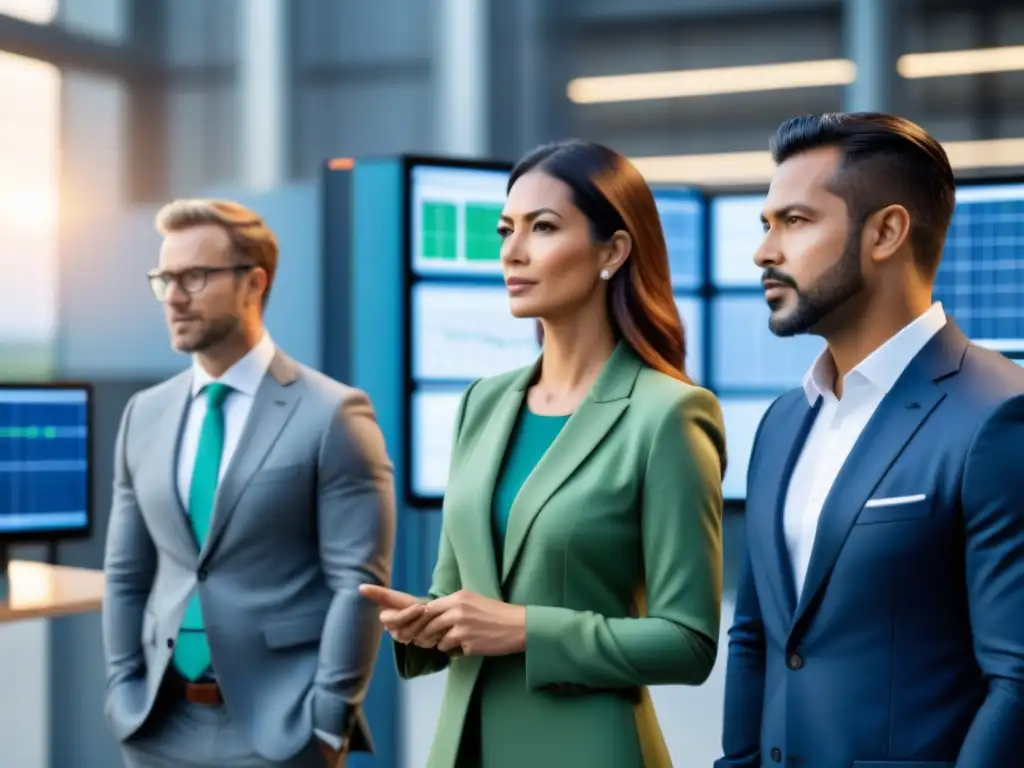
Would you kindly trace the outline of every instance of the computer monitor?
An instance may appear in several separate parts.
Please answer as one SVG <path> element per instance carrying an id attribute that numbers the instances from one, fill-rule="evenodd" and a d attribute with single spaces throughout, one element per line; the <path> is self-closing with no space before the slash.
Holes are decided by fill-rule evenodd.
<path id="1" fill-rule="evenodd" d="M 497 231 L 499 217 L 504 205 L 510 166 L 492 163 L 464 163 L 448 160 L 414 158 L 409 160 L 406 189 L 409 224 L 409 260 L 414 277 L 488 277 L 500 279 L 502 274 L 499 256 L 500 240 Z"/>
<path id="2" fill-rule="evenodd" d="M 87 537 L 92 529 L 92 388 L 86 384 L 6 384 L 0 384 L 0 549 L 15 541 L 55 541 L 61 539 Z"/>

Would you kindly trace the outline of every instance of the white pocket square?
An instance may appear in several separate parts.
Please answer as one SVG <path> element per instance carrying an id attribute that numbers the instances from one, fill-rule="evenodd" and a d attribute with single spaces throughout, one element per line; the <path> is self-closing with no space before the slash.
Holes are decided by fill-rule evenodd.
<path id="1" fill-rule="evenodd" d="M 922 501 L 927 498 L 925 494 L 917 494 L 904 496 L 871 499 L 866 502 L 864 508 L 873 508 L 903 505 Z"/>

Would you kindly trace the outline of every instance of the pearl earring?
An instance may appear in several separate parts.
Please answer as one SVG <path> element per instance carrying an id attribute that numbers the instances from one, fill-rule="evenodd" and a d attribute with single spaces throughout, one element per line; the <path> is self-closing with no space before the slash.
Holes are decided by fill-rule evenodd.
<path id="1" fill-rule="evenodd" d="M 610 280 L 611 274 L 608 269 L 604 269 L 600 271 L 600 276 L 602 280 L 606 281 Z"/>

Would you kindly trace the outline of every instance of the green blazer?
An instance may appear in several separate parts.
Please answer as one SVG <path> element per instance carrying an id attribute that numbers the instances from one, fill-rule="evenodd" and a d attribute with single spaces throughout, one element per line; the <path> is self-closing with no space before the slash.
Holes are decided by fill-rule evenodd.
<path id="1" fill-rule="evenodd" d="M 492 498 L 510 436 L 537 366 L 474 382 L 464 394 L 457 416 L 439 552 L 430 592 L 433 599 L 462 589 L 526 607 L 526 653 L 503 657 L 453 656 L 415 646 L 395 645 L 399 674 L 405 678 L 449 669 L 428 768 L 479 766 L 486 768 L 658 768 L 671 765 L 645 686 L 661 684 L 701 684 L 715 663 L 719 633 L 722 569 L 721 519 L 724 430 L 720 407 L 711 393 L 648 368 L 624 342 L 619 344 L 592 388 L 520 490 L 511 510 L 499 573 L 492 535 Z"/>

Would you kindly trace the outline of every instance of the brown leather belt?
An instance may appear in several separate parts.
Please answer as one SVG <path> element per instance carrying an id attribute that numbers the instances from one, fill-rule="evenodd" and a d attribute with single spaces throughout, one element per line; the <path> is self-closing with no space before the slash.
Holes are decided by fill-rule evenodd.
<path id="1" fill-rule="evenodd" d="M 165 678 L 165 688 L 168 694 L 179 700 L 184 700 L 194 704 L 211 707 L 223 705 L 224 700 L 219 685 L 215 682 L 192 682 L 185 679 L 174 670 L 170 668 Z"/>

